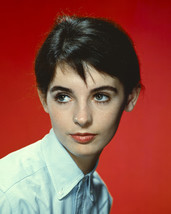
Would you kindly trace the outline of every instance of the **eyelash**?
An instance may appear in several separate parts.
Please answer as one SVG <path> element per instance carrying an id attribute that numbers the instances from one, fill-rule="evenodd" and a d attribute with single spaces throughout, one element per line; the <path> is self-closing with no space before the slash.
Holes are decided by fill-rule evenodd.
<path id="1" fill-rule="evenodd" d="M 58 93 L 57 95 L 56 93 L 55 100 L 56 101 L 60 104 L 65 104 L 71 101 L 71 98 L 69 95 L 62 93 Z M 61 98 L 64 100 L 64 98 L 66 98 L 67 96 L 70 100 L 66 101 L 60 101 Z"/>
<path id="2" fill-rule="evenodd" d="M 100 104 L 104 104 L 109 102 L 110 100 L 110 96 L 103 93 L 97 93 L 93 95 L 93 98 L 96 103 Z M 59 93 L 54 97 L 55 101 L 56 101 L 60 104 L 65 104 L 69 103 L 72 99 L 71 96 L 64 93 Z M 105 100 L 100 100 L 96 99 L 99 98 L 100 97 L 103 99 Z M 70 98 L 66 101 L 64 101 L 65 98 Z M 63 101 L 59 100 L 62 99 L 63 99 Z"/>
<path id="3" fill-rule="evenodd" d="M 99 104 L 104 104 L 109 102 L 110 100 L 110 99 L 109 95 L 103 94 L 105 93 L 98 93 L 93 96 L 94 99 L 98 97 L 99 96 L 103 97 L 104 98 L 105 96 L 105 100 L 95 100 L 95 102 L 97 102 Z"/>

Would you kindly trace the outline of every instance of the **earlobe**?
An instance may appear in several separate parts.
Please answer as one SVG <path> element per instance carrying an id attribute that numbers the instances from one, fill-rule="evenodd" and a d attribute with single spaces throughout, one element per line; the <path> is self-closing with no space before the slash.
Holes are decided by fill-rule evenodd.
<path id="1" fill-rule="evenodd" d="M 132 111 L 133 110 L 136 103 L 138 99 L 138 98 L 141 88 L 139 85 L 138 87 L 137 87 L 133 89 L 131 94 L 129 94 L 127 101 L 127 103 L 125 107 L 125 111 L 128 112 Z"/>
<path id="2" fill-rule="evenodd" d="M 45 97 L 39 89 L 36 91 L 38 91 L 38 95 L 41 103 L 45 112 L 48 113 L 49 113 L 48 110 L 46 99 Z"/>

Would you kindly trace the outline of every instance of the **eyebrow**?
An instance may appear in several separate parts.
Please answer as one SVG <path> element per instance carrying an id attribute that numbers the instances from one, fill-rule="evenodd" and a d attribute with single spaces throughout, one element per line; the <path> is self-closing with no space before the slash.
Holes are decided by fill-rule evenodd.
<path id="1" fill-rule="evenodd" d="M 50 93 L 52 93 L 56 91 L 62 91 L 70 93 L 72 93 L 74 92 L 70 89 L 65 87 L 59 86 L 55 86 L 50 89 Z"/>
<path id="2" fill-rule="evenodd" d="M 111 91 L 117 93 L 117 91 L 118 91 L 116 87 L 108 86 L 100 86 L 102 87 L 98 87 L 91 90 L 91 92 L 96 92 L 106 90 Z"/>
<path id="3" fill-rule="evenodd" d="M 113 92 L 117 93 L 118 89 L 117 91 L 117 88 L 110 86 L 100 86 L 102 87 L 98 87 L 91 90 L 90 92 L 93 93 L 100 91 L 108 90 Z M 50 89 L 50 93 L 52 93 L 56 91 L 63 91 L 69 93 L 73 93 L 73 90 L 72 89 L 61 86 L 55 86 Z"/>

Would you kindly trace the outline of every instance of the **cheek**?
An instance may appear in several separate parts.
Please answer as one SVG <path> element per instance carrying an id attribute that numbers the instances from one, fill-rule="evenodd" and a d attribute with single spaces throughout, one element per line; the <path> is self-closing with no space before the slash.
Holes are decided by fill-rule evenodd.
<path id="1" fill-rule="evenodd" d="M 60 130 L 64 129 L 64 128 L 66 129 L 69 124 L 69 118 L 68 111 L 62 111 L 61 108 L 57 108 L 57 106 L 53 107 L 52 106 L 49 110 L 49 114 L 50 118 L 53 128 Z"/>
<path id="2" fill-rule="evenodd" d="M 115 111 L 112 108 L 112 110 L 105 114 L 104 113 L 101 119 L 101 122 L 98 124 L 101 124 L 101 130 L 104 130 L 104 133 L 107 135 L 111 135 L 115 134 L 116 131 L 120 121 L 122 113 L 123 112 L 122 109 L 117 109 L 119 110 Z"/>
<path id="3" fill-rule="evenodd" d="M 49 107 L 49 115 L 51 122 L 53 126 L 58 126 L 58 122 L 59 124 L 62 116 L 59 111 L 55 108 L 51 107 L 50 109 Z"/>
<path id="4" fill-rule="evenodd" d="M 116 128 L 118 123 L 117 122 L 116 117 L 113 116 L 112 118 L 112 115 L 109 116 L 111 117 L 105 118 L 105 122 L 104 119 L 102 122 L 103 126 L 103 130 L 107 132 L 114 132 Z"/>

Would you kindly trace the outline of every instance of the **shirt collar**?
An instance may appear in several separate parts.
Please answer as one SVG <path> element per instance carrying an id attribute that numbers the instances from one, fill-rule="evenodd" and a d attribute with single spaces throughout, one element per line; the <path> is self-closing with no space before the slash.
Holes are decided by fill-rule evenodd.
<path id="1" fill-rule="evenodd" d="M 73 160 L 69 154 L 63 146 L 58 140 L 52 128 L 49 134 L 48 134 L 43 138 L 42 149 L 47 167 L 53 183 L 59 200 L 63 199 L 78 183 L 80 181 L 85 177 L 88 176 L 89 178 L 89 195 L 91 200 L 93 201 L 93 195 L 92 191 L 91 182 L 92 173 L 93 173 L 95 169 L 91 172 L 85 176 Z"/>

